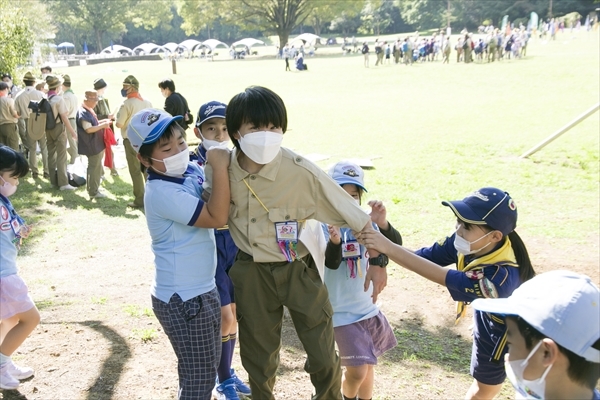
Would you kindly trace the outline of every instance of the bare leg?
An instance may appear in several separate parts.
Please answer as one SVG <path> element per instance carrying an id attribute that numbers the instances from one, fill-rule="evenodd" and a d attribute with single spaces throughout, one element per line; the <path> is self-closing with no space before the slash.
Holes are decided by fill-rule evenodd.
<path id="1" fill-rule="evenodd" d="M 351 367 L 346 367 L 346 371 L 345 369 L 342 382 L 342 392 L 344 396 L 352 398 L 358 394 L 362 384 L 367 379 L 369 366 L 367 365 L 361 365 L 363 366 Z"/>
<path id="2" fill-rule="evenodd" d="M 0 325 L 2 325 L 1 334 L 3 340 L 0 345 L 0 353 L 10 357 L 13 353 L 20 346 L 39 323 L 40 319 L 39 313 L 36 307 L 34 307 L 27 311 L 19 314 L 7 320 L 7 329 L 14 320 L 12 318 L 16 318 L 17 323 L 14 324 L 12 328 L 8 329 L 6 333 L 4 333 L 4 324 L 4 319 Z"/>

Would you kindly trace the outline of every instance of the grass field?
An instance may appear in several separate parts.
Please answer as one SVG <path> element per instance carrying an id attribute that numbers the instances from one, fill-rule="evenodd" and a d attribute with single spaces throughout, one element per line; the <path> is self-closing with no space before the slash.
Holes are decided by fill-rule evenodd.
<path id="1" fill-rule="evenodd" d="M 194 113 L 204 101 L 229 99 L 249 85 L 264 85 L 276 91 L 286 102 L 289 122 L 283 145 L 303 154 L 316 153 L 330 156 L 317 164 L 324 168 L 343 158 L 373 158 L 374 168 L 365 173 L 369 199 L 382 199 L 388 208 L 388 219 L 401 231 L 408 249 L 426 245 L 449 233 L 455 224 L 451 213 L 439 201 L 460 198 L 481 186 L 497 186 L 511 193 L 519 208 L 519 230 L 539 271 L 563 267 L 588 273 L 598 285 L 600 278 L 599 252 L 600 210 L 599 116 L 598 112 L 528 159 L 518 156 L 598 102 L 600 90 L 600 61 L 598 33 L 580 33 L 575 38 L 566 32 L 554 42 L 530 41 L 527 58 L 486 64 L 456 64 L 454 52 L 451 64 L 380 65 L 364 68 L 362 56 L 307 58 L 308 72 L 285 72 L 283 60 L 180 61 L 174 77 L 168 61 L 111 63 L 58 70 L 69 74 L 78 97 L 100 76 L 109 83 L 107 96 L 116 111 L 122 79 L 133 73 L 141 83 L 140 93 L 160 109 L 165 103 L 156 84 L 165 77 L 172 77 Z M 119 178 L 109 176 L 103 185 L 110 198 L 90 202 L 84 190 L 68 193 L 52 191 L 47 181 L 25 178 L 12 198 L 17 210 L 37 228 L 20 252 L 19 266 L 42 313 L 42 325 L 25 344 L 20 355 L 27 360 L 38 357 L 39 376 L 23 385 L 27 398 L 139 398 L 172 398 L 177 384 L 172 352 L 162 332 L 157 335 L 155 320 L 149 308 L 148 286 L 152 278 L 152 257 L 143 213 L 125 208 L 132 195 L 127 169 L 121 169 Z M 382 297 L 382 306 L 395 330 L 400 345 L 381 359 L 377 374 L 375 399 L 462 397 L 469 384 L 470 339 L 467 324 L 454 328 L 452 320 L 454 305 L 445 290 L 395 266 L 389 268 L 390 282 Z M 277 398 L 309 397 L 311 384 L 302 369 L 303 355 L 289 322 L 286 326 Z M 70 353 L 63 346 L 75 347 L 83 339 L 94 342 L 91 359 Z M 80 370 L 55 371 L 46 361 L 62 353 L 59 365 L 79 361 Z M 152 360 L 163 355 L 170 371 L 163 371 L 155 378 Z M 126 355 L 120 365 L 113 357 L 117 348 Z M 506 384 L 501 397 L 512 396 Z M 113 345 L 101 345 L 106 338 Z"/>

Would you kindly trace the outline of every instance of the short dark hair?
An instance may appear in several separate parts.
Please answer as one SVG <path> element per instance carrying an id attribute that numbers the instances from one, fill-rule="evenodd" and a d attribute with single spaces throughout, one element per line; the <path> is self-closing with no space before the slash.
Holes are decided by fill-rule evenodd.
<path id="1" fill-rule="evenodd" d="M 567 349 L 555 342 L 560 352 L 566 356 L 569 362 L 567 373 L 568 377 L 573 381 L 579 384 L 594 390 L 600 377 L 600 364 L 589 361 Z M 541 333 L 520 317 L 508 316 L 507 318 L 513 320 L 517 325 L 520 333 L 523 337 L 525 341 L 525 345 L 528 350 L 532 349 L 534 344 L 547 337 Z M 593 348 L 600 350 L 600 339 L 594 343 Z M 572 327 L 574 330 L 578 327 Z"/>
<path id="2" fill-rule="evenodd" d="M 179 132 L 185 137 L 185 131 L 173 120 L 166 129 L 162 135 L 156 142 L 148 144 L 142 144 L 139 150 L 139 153 L 142 158 L 151 164 L 152 164 L 151 156 L 154 149 L 161 144 L 171 139 L 175 135 Z"/>
<path id="3" fill-rule="evenodd" d="M 285 105 L 281 97 L 271 90 L 265 87 L 257 86 L 250 86 L 240 93 L 234 96 L 230 101 L 227 107 L 226 122 L 228 133 L 232 141 L 236 148 L 240 148 L 238 141 L 232 136 L 238 132 L 241 126 L 246 123 L 251 123 L 257 126 L 262 126 L 272 124 L 281 129 L 285 133 L 287 129 L 287 113 Z"/>
<path id="4" fill-rule="evenodd" d="M 3 81 L 0 81 L 0 91 L 7 90 L 9 87 L 7 83 Z"/>
<path id="5" fill-rule="evenodd" d="M 26 176 L 29 171 L 29 165 L 27 161 L 22 154 L 16 151 L 10 147 L 4 145 L 0 145 L 0 173 L 7 171 L 11 171 L 10 176 L 20 178 Z"/>
<path id="6" fill-rule="evenodd" d="M 173 80 L 167 78 L 163 80 L 158 83 L 158 87 L 162 89 L 168 89 L 172 92 L 175 92 L 175 85 L 173 81 Z"/>

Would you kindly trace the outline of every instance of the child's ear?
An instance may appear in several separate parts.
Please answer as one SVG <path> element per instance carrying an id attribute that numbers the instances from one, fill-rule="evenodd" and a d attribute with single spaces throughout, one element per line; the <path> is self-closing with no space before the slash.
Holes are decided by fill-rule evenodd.
<path id="1" fill-rule="evenodd" d="M 151 162 L 148 160 L 147 160 L 138 153 L 137 155 L 137 159 L 147 168 L 149 168 L 151 166 Z"/>
<path id="2" fill-rule="evenodd" d="M 492 232 L 491 237 L 493 242 L 500 242 L 504 236 L 500 231 L 496 230 Z"/>
<path id="3" fill-rule="evenodd" d="M 197 138 L 201 139 L 200 132 L 198 127 L 194 127 L 194 133 Z"/>

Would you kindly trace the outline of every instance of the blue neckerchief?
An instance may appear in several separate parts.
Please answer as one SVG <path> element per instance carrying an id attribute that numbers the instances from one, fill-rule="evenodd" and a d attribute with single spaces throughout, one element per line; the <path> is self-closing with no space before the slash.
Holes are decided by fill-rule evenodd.
<path id="1" fill-rule="evenodd" d="M 185 179 L 185 177 L 173 177 L 157 173 L 151 169 L 148 169 L 148 180 L 162 180 L 175 183 L 182 184 L 184 183 Z M 189 174 L 194 172 L 190 166 L 188 165 L 187 170 L 186 168 L 185 174 Z"/>

